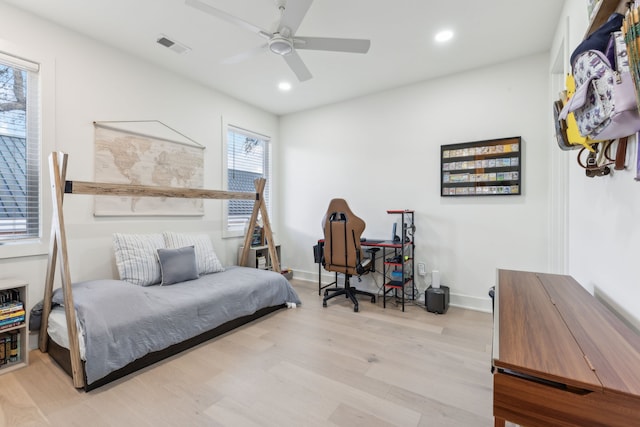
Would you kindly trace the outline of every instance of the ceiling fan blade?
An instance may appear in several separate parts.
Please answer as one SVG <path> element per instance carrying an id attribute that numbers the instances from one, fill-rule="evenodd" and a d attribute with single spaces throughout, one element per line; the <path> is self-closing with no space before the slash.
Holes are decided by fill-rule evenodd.
<path id="1" fill-rule="evenodd" d="M 227 65 L 239 63 L 262 53 L 266 52 L 267 44 L 262 45 L 254 48 L 244 52 L 240 53 L 227 58 L 221 61 L 221 63 Z"/>
<path id="2" fill-rule="evenodd" d="M 273 34 L 259 27 L 234 16 L 212 6 L 199 0 L 185 0 L 185 4 L 199 10 L 211 15 L 248 30 L 268 39 L 274 36 Z"/>
<path id="3" fill-rule="evenodd" d="M 316 50 L 333 51 L 353 53 L 368 53 L 371 44 L 370 40 L 360 39 L 329 38 L 315 37 L 295 37 L 294 41 L 294 45 L 296 49 Z"/>
<path id="4" fill-rule="evenodd" d="M 286 37 L 290 37 L 296 32 L 305 16 L 313 1 L 314 0 L 287 0 L 278 28 L 278 32 Z M 286 28 L 290 31 L 289 34 L 283 34 L 282 28 Z"/>
<path id="5" fill-rule="evenodd" d="M 300 57 L 294 49 L 292 52 L 288 54 L 283 56 L 283 57 L 291 69 L 296 75 L 299 81 L 303 82 L 312 78 L 312 75 Z"/>

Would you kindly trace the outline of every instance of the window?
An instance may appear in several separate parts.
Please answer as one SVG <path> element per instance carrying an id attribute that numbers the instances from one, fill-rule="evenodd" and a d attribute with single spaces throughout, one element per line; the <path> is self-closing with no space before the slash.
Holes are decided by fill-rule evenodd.
<path id="1" fill-rule="evenodd" d="M 270 214 L 270 145 L 268 137 L 228 125 L 226 139 L 226 171 L 227 191 L 255 192 L 254 180 L 258 178 L 267 178 L 267 183 L 264 191 L 265 203 Z M 230 236 L 240 235 L 244 233 L 245 225 L 250 219 L 253 209 L 254 202 L 250 200 L 229 200 L 226 204 L 226 226 L 225 235 Z"/>
<path id="2" fill-rule="evenodd" d="M 15 57 L 0 53 L 0 244 L 5 243 L 39 238 L 41 228 L 40 197 L 40 170 L 39 117 L 38 64 Z"/>

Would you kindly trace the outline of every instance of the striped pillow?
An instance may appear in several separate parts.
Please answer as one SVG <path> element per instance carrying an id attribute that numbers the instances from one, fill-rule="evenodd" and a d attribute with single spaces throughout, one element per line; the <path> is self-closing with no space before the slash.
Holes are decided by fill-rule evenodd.
<path id="1" fill-rule="evenodd" d="M 218 258 L 214 250 L 211 240 L 207 234 L 186 234 L 171 232 L 163 232 L 166 248 L 175 249 L 193 245 L 195 248 L 196 261 L 199 275 L 224 271 L 224 267 Z"/>
<path id="2" fill-rule="evenodd" d="M 160 283 L 161 279 L 161 271 L 157 256 L 157 249 L 166 247 L 162 234 L 127 234 L 115 233 L 113 237 L 114 251 L 117 268 L 121 280 L 126 281 L 139 286 L 147 286 Z"/>

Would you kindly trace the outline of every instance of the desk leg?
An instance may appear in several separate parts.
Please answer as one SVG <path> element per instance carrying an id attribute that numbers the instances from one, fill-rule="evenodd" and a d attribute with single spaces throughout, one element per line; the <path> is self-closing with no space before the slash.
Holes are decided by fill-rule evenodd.
<path id="1" fill-rule="evenodd" d="M 402 295 L 402 312 L 406 311 L 405 310 L 405 288 L 406 284 L 404 281 L 404 276 L 402 277 L 403 285 L 401 289 Z M 403 270 L 404 272 L 404 267 Z"/>
<path id="2" fill-rule="evenodd" d="M 322 286 L 321 267 L 321 263 L 318 263 L 318 294 L 320 297 L 321 293 Z"/>
<path id="3" fill-rule="evenodd" d="M 500 418 L 496 417 L 494 417 L 494 427 L 505 427 L 505 419 Z"/>

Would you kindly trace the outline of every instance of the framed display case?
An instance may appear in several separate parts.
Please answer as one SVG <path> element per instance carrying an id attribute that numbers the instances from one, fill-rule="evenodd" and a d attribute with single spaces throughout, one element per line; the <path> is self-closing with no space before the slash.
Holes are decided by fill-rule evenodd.
<path id="1" fill-rule="evenodd" d="M 522 186 L 521 179 L 522 142 L 520 137 L 512 137 L 498 139 L 446 145 L 441 145 L 441 196 L 453 197 L 466 196 L 515 195 L 520 195 Z"/>

